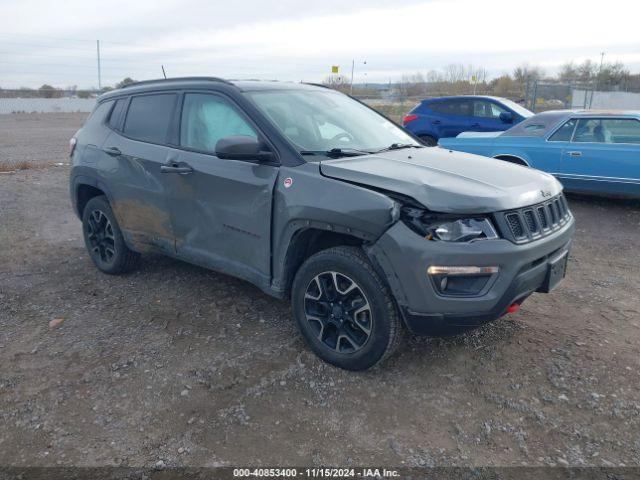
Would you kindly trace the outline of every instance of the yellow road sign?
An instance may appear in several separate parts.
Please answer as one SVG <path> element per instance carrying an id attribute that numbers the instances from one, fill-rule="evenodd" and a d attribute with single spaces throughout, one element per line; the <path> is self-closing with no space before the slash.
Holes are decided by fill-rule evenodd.
<path id="1" fill-rule="evenodd" d="M 334 75 L 335 74 L 339 73 L 339 66 L 335 65 L 331 67 L 331 71 Z"/>

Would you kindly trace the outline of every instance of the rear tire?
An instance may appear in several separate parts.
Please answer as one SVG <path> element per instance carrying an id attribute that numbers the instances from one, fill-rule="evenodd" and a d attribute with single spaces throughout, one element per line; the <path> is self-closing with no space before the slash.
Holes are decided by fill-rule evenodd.
<path id="1" fill-rule="evenodd" d="M 433 147 L 437 146 L 438 140 L 433 137 L 429 135 L 420 135 L 419 138 L 422 143 L 426 146 Z"/>
<path id="2" fill-rule="evenodd" d="M 90 199 L 85 206 L 82 219 L 85 244 L 90 257 L 97 268 L 101 271 L 108 274 L 121 274 L 132 270 L 137 266 L 140 255 L 127 247 L 124 241 L 123 236 L 106 196 L 97 196 Z"/>
<path id="3" fill-rule="evenodd" d="M 296 274 L 292 288 L 292 305 L 294 316 L 302 334 L 313 351 L 323 360 L 345 370 L 365 370 L 386 359 L 396 350 L 401 340 L 402 326 L 394 300 L 389 290 L 360 248 L 342 246 L 328 249 L 315 254 L 305 261 Z"/>

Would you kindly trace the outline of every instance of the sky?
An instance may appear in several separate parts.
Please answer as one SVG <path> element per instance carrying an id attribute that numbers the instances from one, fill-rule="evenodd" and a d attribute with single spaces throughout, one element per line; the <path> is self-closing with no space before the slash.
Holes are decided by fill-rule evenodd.
<path id="1" fill-rule="evenodd" d="M 640 9 L 639 0 L 540 0 L 532 1 L 512 0 L 326 0 L 322 1 L 268 0 L 102 0 L 66 0 L 60 3 L 49 0 L 0 0 L 0 88 L 37 87 L 45 83 L 64 88 L 73 85 L 83 88 L 98 87 L 96 40 L 101 40 L 101 86 L 112 85 L 128 76 L 138 80 L 162 77 L 162 64 L 169 76 L 208 75 L 230 78 L 250 78 L 318 82 L 330 75 L 332 65 L 340 65 L 340 73 L 349 78 L 353 61 L 355 83 L 395 81 L 405 74 L 442 69 L 453 63 L 485 67 L 491 78 L 511 71 L 520 64 L 538 65 L 551 75 L 566 61 L 583 62 L 586 58 L 598 62 L 603 51 L 607 62 L 623 61 L 635 73 L 640 72 L 640 31 L 637 25 Z"/>

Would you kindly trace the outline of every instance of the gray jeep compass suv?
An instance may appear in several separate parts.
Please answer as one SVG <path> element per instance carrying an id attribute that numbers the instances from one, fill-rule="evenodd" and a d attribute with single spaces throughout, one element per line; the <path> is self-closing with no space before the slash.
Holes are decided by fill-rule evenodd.
<path id="1" fill-rule="evenodd" d="M 344 369 L 363 370 L 391 355 L 405 328 L 416 334 L 474 327 L 516 310 L 532 292 L 548 292 L 564 277 L 574 222 L 558 183 L 552 176 L 521 166 L 439 148 L 424 148 L 415 137 L 355 99 L 321 86 L 287 83 L 247 81 L 231 82 L 215 78 L 184 78 L 141 82 L 102 95 L 86 124 L 72 139 L 71 199 L 82 222 L 87 251 L 98 269 L 109 274 L 123 273 L 135 267 L 141 253 L 155 251 L 244 279 L 278 298 L 291 298 L 294 317 L 307 343 L 323 359 Z"/>

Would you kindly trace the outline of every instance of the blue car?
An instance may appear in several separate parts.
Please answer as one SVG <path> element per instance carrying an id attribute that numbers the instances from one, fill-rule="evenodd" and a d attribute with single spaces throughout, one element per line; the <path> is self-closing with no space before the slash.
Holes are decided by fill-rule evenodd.
<path id="1" fill-rule="evenodd" d="M 403 124 L 405 128 L 420 138 L 425 145 L 435 146 L 440 138 L 455 137 L 462 132 L 469 131 L 485 132 L 504 131 L 534 114 L 528 110 L 509 99 L 487 96 L 452 96 L 424 100 L 403 117 Z"/>
<path id="2" fill-rule="evenodd" d="M 441 139 L 438 144 L 444 148 L 486 156 L 539 169 L 552 174 L 562 182 L 566 190 L 594 194 L 640 197 L 640 112 L 610 111 L 565 111 L 542 112 L 503 132 L 486 133 L 468 132 L 460 134 L 457 138 Z"/>

